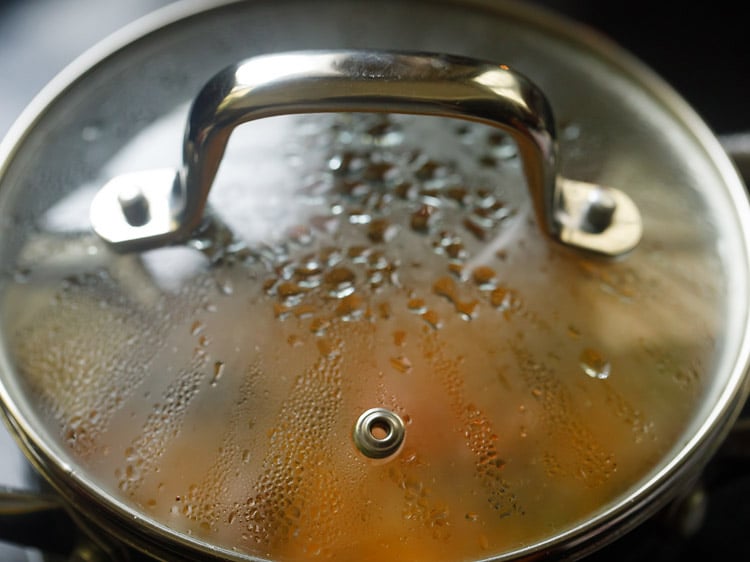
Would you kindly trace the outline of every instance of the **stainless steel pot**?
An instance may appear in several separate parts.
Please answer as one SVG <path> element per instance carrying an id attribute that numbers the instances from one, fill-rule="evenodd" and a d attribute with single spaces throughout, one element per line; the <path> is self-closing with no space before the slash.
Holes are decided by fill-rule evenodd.
<path id="1" fill-rule="evenodd" d="M 545 14 L 512 4 L 428 2 L 242 2 L 176 9 L 48 90 L 3 143 L 0 183 L 3 277 L 2 399 L 8 421 L 31 459 L 83 519 L 156 558 L 237 559 L 375 558 L 469 560 L 584 555 L 645 519 L 695 477 L 729 427 L 746 395 L 748 262 L 747 203 L 742 184 L 721 149 L 699 119 L 661 82 L 613 47 Z"/>

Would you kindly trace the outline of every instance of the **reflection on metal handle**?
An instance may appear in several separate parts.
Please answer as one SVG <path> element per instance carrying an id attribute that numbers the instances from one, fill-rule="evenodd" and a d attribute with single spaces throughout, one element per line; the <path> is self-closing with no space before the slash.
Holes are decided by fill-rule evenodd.
<path id="1" fill-rule="evenodd" d="M 144 172 L 117 177 L 104 186 L 92 203 L 91 216 L 94 231 L 119 250 L 140 250 L 186 240 L 200 226 L 208 195 L 232 130 L 241 123 L 278 115 L 323 112 L 378 112 L 420 114 L 462 119 L 491 125 L 508 132 L 517 143 L 537 220 L 545 235 L 567 244 L 607 255 L 618 255 L 634 248 L 641 236 L 640 214 L 627 196 L 617 190 L 558 178 L 555 128 L 551 110 L 543 93 L 526 78 L 504 66 L 457 56 L 367 51 L 330 51 L 263 55 L 226 68 L 211 79 L 196 97 L 190 113 L 184 141 L 182 169 Z"/>

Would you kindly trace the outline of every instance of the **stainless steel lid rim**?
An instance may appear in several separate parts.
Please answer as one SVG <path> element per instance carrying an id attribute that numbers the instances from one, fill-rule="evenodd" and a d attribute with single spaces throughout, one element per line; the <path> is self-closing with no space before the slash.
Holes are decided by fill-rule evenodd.
<path id="1" fill-rule="evenodd" d="M 220 559 L 227 557 L 239 560 L 248 558 L 198 541 L 175 535 L 172 531 L 148 519 L 143 519 L 129 507 L 113 500 L 106 492 L 93 486 L 84 475 L 80 476 L 67 467 L 54 450 L 47 447 L 46 440 L 25 423 L 25 414 L 16 408 L 14 395 L 1 380 L 0 389 L 4 410 L 15 432 L 23 435 L 24 445 L 39 466 L 72 503 L 96 522 L 102 514 L 106 527 L 131 544 L 142 545 L 143 534 L 154 547 L 176 548 L 179 556 L 186 556 L 197 548 L 202 554 Z M 614 527 L 628 528 L 641 520 L 639 516 L 652 511 L 668 499 L 673 483 L 685 479 L 704 463 L 706 451 L 713 448 L 739 410 L 748 392 L 747 383 L 743 378 L 750 353 L 750 340 L 745 329 L 734 372 L 727 378 L 727 386 L 696 436 L 681 448 L 680 454 L 648 484 L 629 497 L 629 501 L 587 522 L 584 526 L 589 532 L 584 535 L 583 544 L 601 540 L 601 531 Z M 750 239 L 746 209 L 747 197 L 728 160 L 700 120 L 667 89 L 647 75 L 644 79 L 636 68 L 632 72 L 647 83 L 651 93 L 677 107 L 676 113 L 706 148 L 720 168 L 728 186 L 730 195 L 744 212 L 736 218 L 743 227 L 743 254 L 747 256 Z M 59 82 L 44 93 L 35 102 L 39 109 L 31 108 L 15 126 L 0 148 L 3 163 L 9 162 L 17 151 L 23 148 L 25 131 L 43 118 L 47 107 L 79 80 L 72 74 L 81 72 L 82 67 L 73 67 L 65 77 L 67 84 L 61 87 Z M 569 537 L 559 537 L 550 542 L 513 552 L 497 560 L 514 557 L 519 554 L 534 554 L 548 549 L 561 552 L 580 549 L 578 530 L 572 530 Z M 155 32 L 163 23 L 176 15 L 180 17 L 205 8 L 205 3 L 188 3 L 184 12 L 177 10 L 162 14 L 157 26 L 151 25 L 149 33 Z M 82 63 L 87 65 L 106 64 L 102 62 L 94 63 L 95 52 Z M 11 369 L 4 354 L 2 369 L 9 373 Z M 233 3 L 217 2 L 217 7 Z M 134 535 L 128 540 L 130 529 Z M 122 532 L 122 525 L 129 531 Z"/>

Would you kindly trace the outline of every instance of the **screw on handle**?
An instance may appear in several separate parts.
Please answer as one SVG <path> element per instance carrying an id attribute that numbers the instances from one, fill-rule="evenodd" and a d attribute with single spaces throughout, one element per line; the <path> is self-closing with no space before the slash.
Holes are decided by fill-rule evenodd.
<path id="1" fill-rule="evenodd" d="M 184 241 L 200 226 L 208 196 L 231 133 L 236 126 L 249 121 L 278 115 L 327 112 L 378 112 L 429 115 L 462 119 L 497 127 L 509 133 L 517 143 L 536 218 L 541 230 L 553 240 L 606 255 L 618 255 L 633 249 L 641 237 L 641 222 L 637 209 L 625 194 L 615 189 L 564 180 L 557 176 L 557 148 L 553 115 L 546 97 L 531 81 L 508 67 L 464 57 L 419 53 L 368 51 L 312 51 L 259 56 L 231 66 L 212 77 L 193 101 L 186 128 L 181 169 L 144 172 L 116 177 L 102 188 L 92 203 L 91 218 L 94 231 L 120 251 L 141 250 Z M 615 207 L 603 215 L 599 203 L 603 189 Z"/>

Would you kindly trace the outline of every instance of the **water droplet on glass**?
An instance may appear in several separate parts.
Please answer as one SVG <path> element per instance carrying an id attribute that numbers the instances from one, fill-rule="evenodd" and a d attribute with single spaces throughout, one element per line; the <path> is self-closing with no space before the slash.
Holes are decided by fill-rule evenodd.
<path id="1" fill-rule="evenodd" d="M 196 336 L 200 335 L 205 329 L 205 325 L 202 321 L 196 320 L 191 326 L 190 331 L 191 335 Z"/>
<path id="2" fill-rule="evenodd" d="M 437 209 L 433 206 L 425 204 L 420 206 L 420 208 L 412 214 L 410 222 L 411 227 L 415 232 L 425 233 L 429 231 L 431 225 L 435 218 Z"/>
<path id="3" fill-rule="evenodd" d="M 436 281 L 433 286 L 433 292 L 437 295 L 447 298 L 450 302 L 454 303 L 458 302 L 458 291 L 456 283 L 453 278 L 447 276 L 443 276 Z"/>
<path id="4" fill-rule="evenodd" d="M 337 267 L 332 269 L 325 275 L 324 279 L 328 289 L 328 294 L 333 297 L 341 299 L 351 295 L 355 290 L 355 284 L 356 277 L 353 271 L 344 267 Z"/>
<path id="5" fill-rule="evenodd" d="M 589 377 L 597 379 L 606 379 L 609 377 L 611 370 L 611 365 L 599 352 L 590 348 L 584 349 L 579 358 L 580 365 L 583 370 Z"/>
<path id="6" fill-rule="evenodd" d="M 479 305 L 478 301 L 467 301 L 465 302 L 457 302 L 455 305 L 456 310 L 461 316 L 465 320 L 471 320 L 477 317 L 479 310 Z"/>
<path id="7" fill-rule="evenodd" d="M 434 160 L 422 157 L 415 162 L 418 166 L 415 172 L 415 176 L 419 179 L 423 181 L 446 176 L 448 172 L 447 168 L 442 164 Z"/>
<path id="8" fill-rule="evenodd" d="M 327 329 L 330 325 L 330 322 L 327 320 L 319 318 L 314 318 L 311 323 L 309 329 L 311 333 L 317 336 L 321 336 L 325 335 Z"/>
<path id="9" fill-rule="evenodd" d="M 472 278 L 476 285 L 480 287 L 480 289 L 490 289 L 495 288 L 496 280 L 496 273 L 492 268 L 485 266 L 479 266 L 472 271 Z"/>
<path id="10" fill-rule="evenodd" d="M 484 241 L 490 232 L 487 231 L 493 227 L 492 221 L 488 221 L 476 215 L 467 216 L 463 221 L 463 225 L 478 241 Z"/>
<path id="11" fill-rule="evenodd" d="M 321 250 L 320 254 L 320 258 L 323 263 L 328 266 L 331 267 L 339 263 L 344 257 L 342 252 L 340 249 L 333 247 L 326 247 Z"/>
<path id="12" fill-rule="evenodd" d="M 349 248 L 346 253 L 347 258 L 353 263 L 365 263 L 372 250 L 368 246 L 356 245 Z"/>
<path id="13" fill-rule="evenodd" d="M 288 344 L 293 347 L 299 347 L 303 345 L 304 345 L 304 341 L 298 336 L 293 334 L 289 336 L 288 335 L 287 340 Z"/>
<path id="14" fill-rule="evenodd" d="M 323 357 L 332 358 L 339 355 L 340 351 L 337 345 L 336 345 L 331 341 L 325 338 L 321 338 L 316 341 L 316 343 L 319 352 Z"/>
<path id="15" fill-rule="evenodd" d="M 365 308 L 365 304 L 364 299 L 360 296 L 352 293 L 351 295 L 344 297 L 336 308 L 335 314 L 345 321 L 352 321 L 358 319 L 364 314 Z"/>
<path id="16" fill-rule="evenodd" d="M 366 135 L 362 140 L 369 141 L 379 146 L 397 146 L 403 142 L 404 136 L 399 125 L 388 120 L 384 121 L 373 126 L 368 129 Z"/>
<path id="17" fill-rule="evenodd" d="M 427 310 L 425 301 L 420 298 L 413 298 L 408 300 L 407 304 L 407 308 L 412 312 L 418 314 L 422 314 Z"/>
<path id="18" fill-rule="evenodd" d="M 516 144 L 509 135 L 503 133 L 498 131 L 493 131 L 488 138 L 488 143 L 490 147 L 490 151 L 493 156 L 499 159 L 508 160 L 514 158 L 517 154 L 518 150 Z"/>
<path id="19" fill-rule="evenodd" d="M 369 224 L 372 220 L 371 215 L 362 209 L 352 209 L 349 214 L 349 222 L 352 224 L 362 224 L 360 225 Z"/>
<path id="20" fill-rule="evenodd" d="M 215 361 L 213 369 L 213 377 L 210 383 L 212 386 L 216 386 L 218 382 L 224 374 L 225 366 L 224 362 L 220 361 Z"/>
<path id="21" fill-rule="evenodd" d="M 405 374 L 411 372 L 412 368 L 412 363 L 406 356 L 402 356 L 390 358 L 390 362 L 393 367 L 400 372 Z"/>
<path id="22" fill-rule="evenodd" d="M 490 304 L 494 307 L 502 311 L 508 310 L 514 307 L 520 306 L 517 295 L 514 290 L 502 286 L 500 286 L 490 291 Z"/>
<path id="23" fill-rule="evenodd" d="M 393 239 L 397 233 L 397 229 L 396 225 L 391 224 L 387 219 L 381 218 L 372 221 L 369 226 L 367 235 L 370 240 L 375 243 L 382 243 L 387 242 Z"/>
<path id="24" fill-rule="evenodd" d="M 378 182 L 382 183 L 394 176 L 395 165 L 390 162 L 382 161 L 371 161 L 363 172 L 363 178 L 369 182 Z"/>
<path id="25" fill-rule="evenodd" d="M 334 172 L 343 172 L 347 170 L 345 165 L 347 162 L 346 153 L 334 154 L 329 160 L 327 164 L 329 169 Z"/>
<path id="26" fill-rule="evenodd" d="M 281 301 L 288 306 L 293 306 L 299 303 L 306 290 L 296 283 L 290 281 L 286 281 L 279 284 L 276 290 L 278 296 Z"/>
<path id="27" fill-rule="evenodd" d="M 450 244 L 444 248 L 444 253 L 451 259 L 460 261 L 468 259 L 468 254 L 462 242 L 455 242 Z"/>
<path id="28" fill-rule="evenodd" d="M 234 290 L 231 280 L 225 279 L 227 280 L 217 280 L 217 286 L 221 294 L 229 296 L 233 294 Z"/>
<path id="29" fill-rule="evenodd" d="M 466 145 L 470 145 L 474 144 L 477 140 L 479 128 L 473 124 L 469 123 L 461 123 L 456 127 L 455 132 L 456 136 L 459 137 L 461 143 Z"/>
<path id="30" fill-rule="evenodd" d="M 421 318 L 431 327 L 434 329 L 440 329 L 442 326 L 442 322 L 440 318 L 437 313 L 433 309 L 429 309 L 421 314 Z"/>

